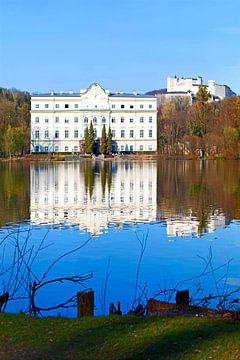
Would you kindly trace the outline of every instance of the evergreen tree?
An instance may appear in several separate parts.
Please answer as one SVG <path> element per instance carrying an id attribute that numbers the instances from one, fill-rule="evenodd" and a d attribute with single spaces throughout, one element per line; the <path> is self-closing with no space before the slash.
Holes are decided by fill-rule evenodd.
<path id="1" fill-rule="evenodd" d="M 105 125 L 104 123 L 102 130 L 101 140 L 100 149 L 100 153 L 102 154 L 106 154 L 107 152 L 107 141 L 106 130 Z"/>
<path id="2" fill-rule="evenodd" d="M 95 141 L 94 139 L 95 137 L 93 126 L 92 122 L 91 120 L 89 131 L 89 153 L 93 153 L 93 149 Z"/>
<path id="3" fill-rule="evenodd" d="M 87 153 L 88 155 L 89 151 L 89 147 L 90 149 L 89 142 L 89 132 L 88 127 L 86 127 L 84 135 L 84 149 L 85 153 Z"/>
<path id="4" fill-rule="evenodd" d="M 107 154 L 111 154 L 112 150 L 112 134 L 111 129 L 109 126 L 107 141 Z"/>
<path id="5" fill-rule="evenodd" d="M 206 104 L 211 96 L 209 92 L 208 93 L 206 85 L 201 85 L 199 88 L 199 89 L 196 95 L 196 99 L 198 104 L 202 105 L 202 106 Z"/>

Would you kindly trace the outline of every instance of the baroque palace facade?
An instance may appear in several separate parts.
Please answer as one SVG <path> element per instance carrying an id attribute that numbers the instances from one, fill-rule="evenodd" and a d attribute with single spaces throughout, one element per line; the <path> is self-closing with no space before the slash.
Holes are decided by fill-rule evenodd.
<path id="1" fill-rule="evenodd" d="M 77 153 L 83 151 L 83 146 L 85 129 L 92 123 L 97 141 L 101 138 L 102 130 L 104 123 L 107 133 L 110 126 L 112 133 L 113 147 L 112 152 L 130 152 L 153 151 L 157 151 L 157 100 L 156 96 L 142 95 L 135 93 L 121 93 L 123 92 L 112 93 L 104 89 L 98 84 L 94 82 L 88 89 L 79 91 L 81 93 L 54 93 L 38 95 L 32 95 L 31 100 L 31 152 L 66 152 Z"/>

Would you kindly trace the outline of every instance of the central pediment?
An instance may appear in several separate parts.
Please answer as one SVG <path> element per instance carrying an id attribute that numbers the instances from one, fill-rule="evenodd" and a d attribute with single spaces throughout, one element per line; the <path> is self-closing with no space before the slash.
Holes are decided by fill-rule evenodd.
<path id="1" fill-rule="evenodd" d="M 108 97 L 109 91 L 107 91 L 101 87 L 98 83 L 93 83 L 85 90 L 81 90 L 80 95 L 81 93 L 81 97 L 91 99 L 89 98 L 96 99 L 107 99 Z"/>

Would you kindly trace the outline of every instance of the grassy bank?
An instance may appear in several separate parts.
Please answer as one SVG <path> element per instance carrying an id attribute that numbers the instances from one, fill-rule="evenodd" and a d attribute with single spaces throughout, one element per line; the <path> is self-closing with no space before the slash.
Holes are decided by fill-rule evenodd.
<path id="1" fill-rule="evenodd" d="M 218 319 L 181 317 L 169 318 L 150 318 L 144 319 L 128 317 L 104 317 L 76 319 L 54 318 L 37 319 L 19 315 L 10 315 L 0 314 L 0 359 L 7 359 L 115 359 L 236 359 L 240 359 L 240 322 Z"/>

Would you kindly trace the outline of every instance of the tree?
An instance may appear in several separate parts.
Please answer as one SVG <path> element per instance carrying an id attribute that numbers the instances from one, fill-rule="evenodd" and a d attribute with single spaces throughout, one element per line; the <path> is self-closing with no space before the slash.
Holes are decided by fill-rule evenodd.
<path id="1" fill-rule="evenodd" d="M 104 123 L 102 130 L 101 140 L 100 149 L 100 153 L 102 154 L 106 154 L 107 152 L 107 138 L 105 125 Z"/>
<path id="2" fill-rule="evenodd" d="M 95 140 L 95 136 L 92 122 L 91 120 L 89 131 L 89 153 L 93 153 L 93 149 L 95 141 L 94 138 Z"/>
<path id="3" fill-rule="evenodd" d="M 201 85 L 199 88 L 199 89 L 196 96 L 197 103 L 201 104 L 203 106 L 207 103 L 211 96 L 210 94 L 207 90 L 207 89 L 206 85 Z"/>
<path id="4" fill-rule="evenodd" d="M 110 126 L 108 130 L 107 143 L 107 154 L 111 154 L 112 150 L 112 132 Z"/>
<path id="5" fill-rule="evenodd" d="M 15 145 L 14 140 L 14 131 L 10 124 L 8 126 L 4 134 L 3 141 L 3 149 L 4 151 L 8 156 L 11 160 L 11 157 L 13 153 Z"/>
<path id="6" fill-rule="evenodd" d="M 87 153 L 89 153 L 89 131 L 88 127 L 85 128 L 84 139 L 84 149 L 85 153 L 89 154 Z"/>
<path id="7" fill-rule="evenodd" d="M 224 139 L 225 151 L 227 156 L 238 156 L 238 148 L 239 134 L 237 129 L 232 127 L 225 127 L 224 130 Z"/>

